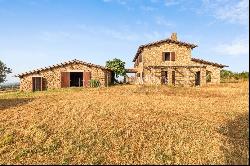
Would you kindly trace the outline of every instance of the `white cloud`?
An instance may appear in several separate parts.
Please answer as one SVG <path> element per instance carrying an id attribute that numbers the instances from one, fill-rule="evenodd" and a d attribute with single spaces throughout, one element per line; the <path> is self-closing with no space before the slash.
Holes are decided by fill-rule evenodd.
<path id="1" fill-rule="evenodd" d="M 115 2 L 121 5 L 127 5 L 127 0 L 103 0 L 103 2 L 107 3 L 111 2 Z"/>
<path id="2" fill-rule="evenodd" d="M 129 32 L 125 31 L 119 31 L 112 29 L 105 29 L 101 30 L 101 33 L 104 33 L 106 35 L 116 39 L 123 40 L 131 41 L 139 39 L 138 38 L 138 36 L 134 33 Z"/>
<path id="3" fill-rule="evenodd" d="M 248 24 L 249 22 L 249 0 L 236 0 L 238 1 L 230 0 L 203 0 L 202 6 L 199 12 L 204 12 L 211 13 L 216 19 L 226 21 L 232 23 L 238 23 L 244 25 Z"/>
<path id="4" fill-rule="evenodd" d="M 248 55 L 249 53 L 249 39 L 246 37 L 240 37 L 242 38 L 238 38 L 229 43 L 220 43 L 214 48 L 215 53 L 222 55 L 228 55 L 235 56 Z"/>
<path id="5" fill-rule="evenodd" d="M 156 24 L 160 26 L 171 27 L 175 26 L 174 25 L 172 22 L 166 21 L 168 20 L 163 17 L 156 17 Z"/>

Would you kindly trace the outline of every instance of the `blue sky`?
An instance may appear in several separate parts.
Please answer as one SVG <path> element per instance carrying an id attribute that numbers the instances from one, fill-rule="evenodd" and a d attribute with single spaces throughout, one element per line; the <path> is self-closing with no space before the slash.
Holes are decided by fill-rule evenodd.
<path id="1" fill-rule="evenodd" d="M 19 81 L 13 75 L 38 68 L 63 62 L 68 60 L 77 59 L 101 65 L 105 65 L 105 61 L 114 58 L 119 58 L 126 62 L 126 68 L 134 67 L 132 61 L 137 49 L 139 45 L 148 43 L 156 40 L 168 38 L 172 32 L 177 32 L 179 40 L 194 43 L 200 47 L 194 49 L 192 53 L 193 57 L 199 58 L 224 64 L 229 65 L 229 69 L 237 72 L 244 71 L 248 71 L 249 65 L 249 4 L 248 0 L 170 0 L 0 0 L 0 59 L 10 67 L 14 73 L 8 76 L 8 82 L 12 82 Z"/>

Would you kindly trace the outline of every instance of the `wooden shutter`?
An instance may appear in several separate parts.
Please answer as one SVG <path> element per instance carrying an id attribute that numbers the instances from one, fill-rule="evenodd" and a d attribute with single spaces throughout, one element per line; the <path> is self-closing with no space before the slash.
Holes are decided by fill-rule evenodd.
<path id="1" fill-rule="evenodd" d="M 35 77 L 32 77 L 32 91 L 35 91 L 36 89 L 36 82 Z"/>
<path id="2" fill-rule="evenodd" d="M 172 85 L 175 85 L 175 78 L 176 80 L 175 75 L 175 71 L 172 71 Z"/>
<path id="3" fill-rule="evenodd" d="M 35 91 L 41 91 L 42 89 L 42 77 L 32 77 L 32 90 Z"/>
<path id="4" fill-rule="evenodd" d="M 175 52 L 171 52 L 171 61 L 175 61 Z"/>
<path id="5" fill-rule="evenodd" d="M 84 87 L 89 87 L 89 82 L 91 78 L 91 72 L 83 72 L 83 77 Z"/>
<path id="6" fill-rule="evenodd" d="M 142 55 L 139 55 L 139 62 L 142 62 Z"/>
<path id="7" fill-rule="evenodd" d="M 162 55 L 162 61 L 165 61 L 165 52 L 163 52 Z"/>
<path id="8" fill-rule="evenodd" d="M 61 88 L 70 87 L 70 72 L 61 72 Z"/>
<path id="9" fill-rule="evenodd" d="M 46 79 L 44 78 L 42 78 L 42 90 L 46 90 Z"/>

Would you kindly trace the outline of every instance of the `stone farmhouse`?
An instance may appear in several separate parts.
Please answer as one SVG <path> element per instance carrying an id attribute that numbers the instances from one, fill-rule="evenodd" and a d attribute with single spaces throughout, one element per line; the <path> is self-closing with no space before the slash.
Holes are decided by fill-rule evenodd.
<path id="1" fill-rule="evenodd" d="M 102 66 L 92 64 L 77 60 L 70 61 L 51 66 L 39 69 L 24 73 L 17 75 L 20 79 L 20 91 L 39 91 L 49 89 L 63 88 L 72 87 L 89 87 L 89 80 L 94 79 L 100 81 L 101 86 L 106 86 L 111 83 L 111 77 L 112 71 Z"/>
<path id="2" fill-rule="evenodd" d="M 181 86 L 201 86 L 207 84 L 216 84 L 220 83 L 220 71 L 222 68 L 228 66 L 220 64 L 199 59 L 193 58 L 191 53 L 193 48 L 197 47 L 197 45 L 179 41 L 178 42 L 176 33 L 172 33 L 171 38 L 154 42 L 140 46 L 133 60 L 134 64 L 134 68 L 130 69 L 126 69 L 126 73 L 135 73 L 135 77 L 134 82 L 137 84 L 161 84 Z M 88 87 L 91 79 L 98 80 L 101 86 L 107 86 L 112 83 L 114 74 L 111 70 L 102 66 L 77 60 L 70 61 L 47 67 L 27 72 L 17 75 L 20 79 L 20 90 L 25 91 L 38 91 L 57 88 L 78 87 Z"/>
<path id="3" fill-rule="evenodd" d="M 164 84 L 182 86 L 201 86 L 205 84 L 215 84 L 220 83 L 220 70 L 224 67 L 228 67 L 228 66 L 216 63 L 194 58 L 192 58 L 192 49 L 198 46 L 196 45 L 184 42 L 178 41 L 176 33 L 172 33 L 171 38 L 166 39 L 143 45 L 139 47 L 135 56 L 133 60 L 134 64 L 134 68 L 127 71 L 131 73 L 136 73 L 136 82 L 140 84 Z"/>

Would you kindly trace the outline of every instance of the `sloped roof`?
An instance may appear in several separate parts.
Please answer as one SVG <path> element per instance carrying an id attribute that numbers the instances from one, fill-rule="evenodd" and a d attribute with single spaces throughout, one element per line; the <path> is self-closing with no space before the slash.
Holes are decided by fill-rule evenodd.
<path id="1" fill-rule="evenodd" d="M 135 56 L 133 60 L 133 62 L 135 62 L 137 58 L 143 49 L 143 48 L 159 44 L 164 43 L 172 43 L 184 46 L 189 47 L 193 49 L 193 48 L 197 47 L 197 45 L 189 43 L 178 41 L 167 38 L 168 39 L 161 40 L 146 44 L 139 46 L 139 47 Z"/>
<path id="2" fill-rule="evenodd" d="M 195 58 L 191 58 L 191 61 L 198 62 L 199 63 L 211 65 L 222 68 L 225 67 L 230 67 L 226 65 L 225 65 L 212 62 L 200 59 Z"/>
<path id="3" fill-rule="evenodd" d="M 131 69 L 125 69 L 126 73 L 137 73 L 137 70 L 133 68 L 129 68 Z"/>
<path id="4" fill-rule="evenodd" d="M 104 70 L 108 70 L 111 71 L 111 70 L 105 67 L 98 65 L 94 65 L 96 64 L 89 63 L 75 59 L 73 60 L 72 60 L 58 64 L 42 68 L 37 69 L 30 71 L 26 72 L 16 75 L 16 77 L 21 77 L 26 75 L 33 74 L 37 72 L 48 70 L 55 68 L 60 67 L 71 64 L 82 64 L 87 66 L 99 68 Z"/>

